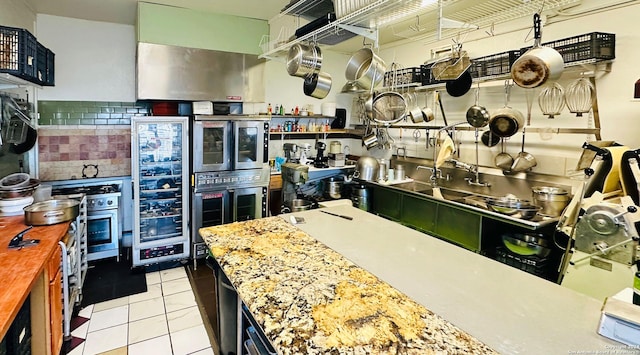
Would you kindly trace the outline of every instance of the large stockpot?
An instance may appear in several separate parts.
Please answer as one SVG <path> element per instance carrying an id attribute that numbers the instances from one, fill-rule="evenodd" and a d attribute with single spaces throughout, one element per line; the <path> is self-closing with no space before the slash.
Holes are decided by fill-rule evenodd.
<path id="1" fill-rule="evenodd" d="M 348 62 L 345 72 L 345 76 L 348 81 L 356 82 L 361 87 L 364 89 L 369 90 L 377 85 L 383 80 L 386 69 L 386 63 L 370 48 L 362 48 L 352 55 L 352 56 Z"/>
<path id="2" fill-rule="evenodd" d="M 511 68 L 511 76 L 514 82 L 519 86 L 525 88 L 534 88 L 542 85 L 549 80 L 555 80 L 560 77 L 564 69 L 564 62 L 562 56 L 554 48 L 546 47 L 540 45 L 541 23 L 539 14 L 534 14 L 534 37 L 535 39 L 533 47 L 526 52 L 515 61 Z"/>
<path id="3" fill-rule="evenodd" d="M 79 214 L 79 209 L 80 201 L 70 199 L 62 200 L 57 200 L 53 199 L 34 203 L 31 205 L 24 208 L 25 225 L 50 225 L 69 221 L 75 219 Z"/>
<path id="4" fill-rule="evenodd" d="M 570 199 L 568 191 L 562 188 L 543 186 L 537 186 L 532 188 L 534 204 L 540 207 L 541 209 L 539 213 L 546 216 L 555 217 L 560 216 L 568 204 Z"/>
<path id="5" fill-rule="evenodd" d="M 322 64 L 322 54 L 319 47 L 302 43 L 296 43 L 289 50 L 286 64 L 287 70 L 290 76 L 304 77 L 319 72 Z"/>

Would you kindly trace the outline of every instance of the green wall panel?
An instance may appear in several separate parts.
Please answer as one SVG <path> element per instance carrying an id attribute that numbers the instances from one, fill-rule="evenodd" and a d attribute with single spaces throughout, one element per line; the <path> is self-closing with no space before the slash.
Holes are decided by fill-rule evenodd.
<path id="1" fill-rule="evenodd" d="M 269 33 L 268 21 L 226 15 L 202 12 L 189 9 L 140 2 L 138 6 L 137 41 L 140 42 L 171 45 L 185 47 L 207 49 L 231 52 L 260 55 L 261 51 L 259 46 L 262 36 Z"/>

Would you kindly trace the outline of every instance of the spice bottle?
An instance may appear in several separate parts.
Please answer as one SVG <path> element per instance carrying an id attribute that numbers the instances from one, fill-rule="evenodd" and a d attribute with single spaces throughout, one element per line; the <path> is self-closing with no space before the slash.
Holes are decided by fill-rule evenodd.
<path id="1" fill-rule="evenodd" d="M 269 103 L 267 108 L 267 112 L 268 114 L 272 114 L 272 107 L 270 103 Z"/>

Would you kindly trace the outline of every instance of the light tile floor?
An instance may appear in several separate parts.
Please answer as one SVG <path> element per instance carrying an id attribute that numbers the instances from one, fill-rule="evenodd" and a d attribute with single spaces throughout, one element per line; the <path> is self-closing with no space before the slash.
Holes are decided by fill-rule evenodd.
<path id="1" fill-rule="evenodd" d="M 184 266 L 160 271 L 146 273 L 147 292 L 87 306 L 78 313 L 80 317 L 90 319 L 73 331 L 72 336 L 86 340 L 67 354 L 73 355 L 88 355 L 101 354 L 118 355 L 122 354 L 139 355 L 185 355 L 190 354 L 205 355 L 214 353 Z"/>

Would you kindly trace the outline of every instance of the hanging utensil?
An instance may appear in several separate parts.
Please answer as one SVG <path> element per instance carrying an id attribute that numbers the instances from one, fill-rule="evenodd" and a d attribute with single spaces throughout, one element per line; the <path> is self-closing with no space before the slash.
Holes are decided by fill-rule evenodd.
<path id="1" fill-rule="evenodd" d="M 566 104 L 570 112 L 575 113 L 577 117 L 582 117 L 582 113 L 588 113 L 592 108 L 593 96 L 596 89 L 589 79 L 582 77 L 568 85 L 565 95 Z"/>
<path id="2" fill-rule="evenodd" d="M 564 62 L 562 56 L 553 48 L 541 46 L 541 21 L 540 16 L 537 12 L 533 18 L 534 44 L 531 48 L 516 60 L 511 67 L 511 77 L 518 86 L 525 88 L 534 88 L 543 85 L 545 82 L 558 79 L 564 69 Z"/>
<path id="3" fill-rule="evenodd" d="M 490 118 L 489 114 L 485 107 L 479 105 L 479 85 L 475 92 L 475 104 L 468 109 L 466 113 L 467 122 L 472 126 L 476 128 L 480 128 L 486 126 Z"/>
<path id="4" fill-rule="evenodd" d="M 502 138 L 512 136 L 522 128 L 524 124 L 524 118 L 521 112 L 508 106 L 510 94 L 511 85 L 507 79 L 504 86 L 505 90 L 505 106 L 493 112 L 489 121 L 489 127 L 493 134 Z"/>
<path id="5" fill-rule="evenodd" d="M 518 155 L 514 160 L 513 164 L 510 170 L 514 172 L 520 172 L 528 170 L 536 166 L 537 162 L 534 156 L 529 153 L 524 151 L 525 141 L 525 128 L 523 128 L 522 139 L 522 146 L 521 151 Z"/>
<path id="6" fill-rule="evenodd" d="M 500 153 L 494 158 L 494 162 L 496 166 L 504 171 L 510 171 L 513 164 L 514 159 L 513 158 L 510 154 L 506 153 L 504 149 L 504 139 L 502 139 L 501 144 L 501 153 Z"/>
<path id="7" fill-rule="evenodd" d="M 565 97 L 564 90 L 560 84 L 555 83 L 551 86 L 546 86 L 540 93 L 538 97 L 538 104 L 543 114 L 548 116 L 549 119 L 552 119 L 556 116 L 560 114 L 565 105 Z"/>
<path id="8" fill-rule="evenodd" d="M 493 147 L 498 144 L 501 140 L 500 137 L 493 135 L 491 131 L 486 131 L 481 135 L 481 140 L 484 145 L 488 147 Z"/>

